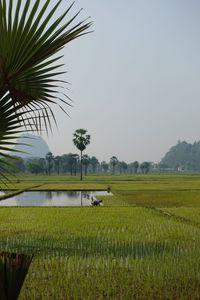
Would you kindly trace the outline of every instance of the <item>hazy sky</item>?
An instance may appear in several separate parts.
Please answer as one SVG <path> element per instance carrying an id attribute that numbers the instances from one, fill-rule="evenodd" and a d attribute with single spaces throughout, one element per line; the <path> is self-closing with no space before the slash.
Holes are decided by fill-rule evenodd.
<path id="1" fill-rule="evenodd" d="M 159 161 L 170 147 L 175 144 L 179 139 L 193 142 L 200 139 L 200 17 L 200 0 L 82 0 L 76 0 L 74 12 L 83 7 L 83 11 L 80 18 L 90 16 L 94 23 L 93 28 L 94 32 L 67 45 L 64 51 L 65 56 L 64 61 L 68 72 L 65 77 L 71 84 L 68 94 L 73 100 L 74 107 L 69 109 L 70 119 L 59 109 L 54 110 L 58 121 L 58 131 L 55 127 L 52 135 L 45 137 L 53 154 L 60 154 L 72 152 L 77 152 L 72 142 L 73 132 L 78 128 L 86 128 L 91 135 L 91 144 L 84 153 L 97 156 L 101 160 L 109 160 L 114 154 L 120 160 L 131 162 L 135 160 L 142 161 Z M 66 6 L 72 2 L 65 0 Z"/>

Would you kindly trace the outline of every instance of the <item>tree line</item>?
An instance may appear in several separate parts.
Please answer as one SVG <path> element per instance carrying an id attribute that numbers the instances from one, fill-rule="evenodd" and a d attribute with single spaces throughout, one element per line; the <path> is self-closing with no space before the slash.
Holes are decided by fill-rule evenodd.
<path id="1" fill-rule="evenodd" d="M 70 175 L 75 176 L 81 173 L 81 158 L 79 154 L 75 153 L 71 153 L 60 155 L 55 156 L 49 151 L 44 158 L 26 158 L 16 157 L 15 161 L 12 158 L 12 166 L 14 163 L 15 167 L 12 171 L 16 173 L 30 173 L 36 175 L 47 175 L 51 176 L 52 174 L 57 175 Z M 87 153 L 82 156 L 82 167 L 83 175 L 94 174 L 134 174 L 141 173 L 146 174 L 150 171 L 151 167 L 151 163 L 147 162 L 140 163 L 137 161 L 130 163 L 124 161 L 120 161 L 116 156 L 112 156 L 108 162 L 104 161 L 100 161 L 96 156 L 89 156 Z M 7 159 L 7 163 L 9 164 L 9 159 Z"/>
<path id="2" fill-rule="evenodd" d="M 5 164 L 6 162 L 8 170 L 10 168 L 12 172 L 19 173 L 26 173 L 46 175 L 57 174 L 57 175 L 64 174 L 71 174 L 71 176 L 80 174 L 80 179 L 83 180 L 83 175 L 92 174 L 104 173 L 105 174 L 109 173 L 114 175 L 115 174 L 122 174 L 141 173 L 146 174 L 150 171 L 151 167 L 151 163 L 146 162 L 139 164 L 138 160 L 128 164 L 124 161 L 120 161 L 116 156 L 112 156 L 108 162 L 104 161 L 100 162 L 95 156 L 90 156 L 86 154 L 83 154 L 83 152 L 90 143 L 91 136 L 88 134 L 86 129 L 80 128 L 75 131 L 73 135 L 73 142 L 76 147 L 80 152 L 80 155 L 76 153 L 71 153 L 60 155 L 54 156 L 52 152 L 48 152 L 44 158 L 24 158 L 16 156 L 14 161 L 8 155 L 4 161 Z"/>

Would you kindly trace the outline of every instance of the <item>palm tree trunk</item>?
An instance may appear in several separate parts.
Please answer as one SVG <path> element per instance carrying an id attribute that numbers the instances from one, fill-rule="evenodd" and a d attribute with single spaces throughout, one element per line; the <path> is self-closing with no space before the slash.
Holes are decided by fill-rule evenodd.
<path id="1" fill-rule="evenodd" d="M 81 178 L 80 176 L 81 182 L 83 178 L 82 173 L 82 150 L 81 152 Z"/>

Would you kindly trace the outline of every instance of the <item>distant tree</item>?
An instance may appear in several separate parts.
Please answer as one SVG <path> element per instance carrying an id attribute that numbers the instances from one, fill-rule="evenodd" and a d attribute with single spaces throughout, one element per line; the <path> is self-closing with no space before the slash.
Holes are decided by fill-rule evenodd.
<path id="1" fill-rule="evenodd" d="M 144 174 L 145 170 L 144 163 L 141 163 L 140 166 L 141 173 Z"/>
<path id="2" fill-rule="evenodd" d="M 53 163 L 54 159 L 53 154 L 50 152 L 47 153 L 45 159 L 46 157 L 47 167 L 47 173 L 50 177 L 51 174 L 51 171 L 53 167 Z"/>
<path id="3" fill-rule="evenodd" d="M 87 175 L 88 165 L 89 167 L 90 161 L 90 157 L 86 154 L 84 155 L 83 155 L 82 159 L 82 163 L 84 166 L 85 171 L 85 175 Z"/>
<path id="4" fill-rule="evenodd" d="M 0 160 L 0 164 L 2 164 L 2 169 L 4 164 L 5 165 L 6 165 L 7 172 L 8 171 L 14 173 L 16 173 L 25 172 L 26 168 L 24 161 L 21 157 L 16 156 L 12 156 L 12 158 L 8 156 L 9 157 L 6 157 Z M 4 167 L 5 169 L 5 166 Z"/>
<path id="5" fill-rule="evenodd" d="M 39 162 L 41 169 L 41 173 L 44 174 L 42 175 L 47 174 L 47 164 L 45 158 L 39 158 Z"/>
<path id="6" fill-rule="evenodd" d="M 151 164 L 148 162 L 143 162 L 140 166 L 141 171 L 143 174 L 147 174 L 150 170 L 150 168 Z"/>
<path id="7" fill-rule="evenodd" d="M 79 159 L 79 155 L 77 154 L 69 153 L 67 154 L 63 154 L 60 158 L 60 169 L 62 173 L 67 173 L 69 172 L 72 176 L 74 172 L 75 176 L 76 175 L 77 165 Z"/>
<path id="8" fill-rule="evenodd" d="M 119 165 L 120 175 L 122 172 L 125 173 L 127 171 L 128 167 L 127 163 L 123 161 L 121 161 L 120 163 L 119 161 Z"/>
<path id="9" fill-rule="evenodd" d="M 86 148 L 87 145 L 90 144 L 90 135 L 86 134 L 87 132 L 87 130 L 81 128 L 76 130 L 73 136 L 73 140 L 74 144 L 81 153 L 80 167 L 81 167 L 80 173 L 81 173 L 80 177 L 81 181 L 83 179 L 82 172 L 82 158 L 83 152 Z"/>
<path id="10" fill-rule="evenodd" d="M 96 168 L 99 163 L 98 159 L 94 156 L 93 155 L 90 159 L 90 165 L 91 163 L 93 173 L 95 173 L 96 169 Z"/>
<path id="11" fill-rule="evenodd" d="M 14 164 L 15 164 L 16 168 L 19 172 L 25 172 L 25 168 L 26 170 L 25 165 L 23 158 L 19 157 L 17 157 L 17 158 Z M 12 163 L 13 165 L 13 160 Z"/>
<path id="12" fill-rule="evenodd" d="M 139 162 L 138 161 L 134 161 L 133 163 L 134 173 L 137 174 L 139 166 Z"/>
<path id="13" fill-rule="evenodd" d="M 60 156 L 56 156 L 55 158 L 54 156 L 54 161 L 55 169 L 58 175 L 60 174 L 60 170 L 61 158 Z"/>
<path id="14" fill-rule="evenodd" d="M 42 173 L 43 169 L 42 170 L 42 165 L 40 164 L 39 159 L 30 159 L 27 164 L 27 168 L 30 173 L 34 174 L 38 175 L 36 174 Z"/>
<path id="15" fill-rule="evenodd" d="M 149 162 L 145 162 L 145 174 L 149 173 L 151 167 L 151 163 Z"/>
<path id="16" fill-rule="evenodd" d="M 105 161 L 102 161 L 101 163 L 101 167 L 104 172 L 106 173 L 107 172 L 109 168 L 109 164 Z"/>
<path id="17" fill-rule="evenodd" d="M 74 154 L 70 153 L 67 155 L 67 167 L 69 168 L 71 176 L 73 175 L 74 163 Z"/>
<path id="18" fill-rule="evenodd" d="M 118 167 L 120 175 L 122 172 L 122 162 L 118 162 Z"/>
<path id="19" fill-rule="evenodd" d="M 73 167 L 74 171 L 74 175 L 76 176 L 78 163 L 79 161 L 79 155 L 77 154 L 73 154 L 73 163 L 74 169 Z"/>
<path id="20" fill-rule="evenodd" d="M 112 173 L 115 174 L 115 170 L 117 163 L 118 165 L 118 160 L 116 156 L 112 156 L 110 159 L 110 164 L 112 167 Z"/>
<path id="21" fill-rule="evenodd" d="M 63 154 L 62 156 L 61 154 L 60 167 L 60 172 L 62 173 L 66 173 L 70 170 L 67 169 L 69 169 L 68 164 L 68 155 L 70 154 Z"/>

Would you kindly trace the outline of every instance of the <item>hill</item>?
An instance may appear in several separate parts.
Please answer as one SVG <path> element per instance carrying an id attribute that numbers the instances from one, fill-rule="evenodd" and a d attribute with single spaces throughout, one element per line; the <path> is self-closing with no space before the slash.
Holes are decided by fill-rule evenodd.
<path id="1" fill-rule="evenodd" d="M 27 145 L 16 145 L 13 149 L 17 150 L 18 151 L 23 151 L 27 153 L 18 153 L 17 156 L 19 156 L 23 158 L 38 157 L 45 157 L 45 156 L 50 150 L 48 145 L 41 136 L 37 136 L 32 134 L 23 134 L 18 140 L 17 142 L 21 144 L 29 144 Z"/>
<path id="2" fill-rule="evenodd" d="M 179 168 L 183 170 L 196 171 L 200 171 L 200 141 L 196 142 L 192 144 L 188 143 L 185 141 L 181 142 L 179 141 L 176 145 L 170 148 L 170 149 L 161 160 L 160 165 L 170 168 L 177 169 Z"/>

